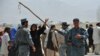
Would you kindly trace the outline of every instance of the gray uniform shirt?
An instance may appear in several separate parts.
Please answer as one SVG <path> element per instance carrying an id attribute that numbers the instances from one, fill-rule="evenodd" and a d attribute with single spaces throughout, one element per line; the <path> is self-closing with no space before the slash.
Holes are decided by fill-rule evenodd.
<path id="1" fill-rule="evenodd" d="M 28 32 L 27 28 L 22 28 L 18 30 L 15 36 L 16 37 L 15 41 L 15 45 L 16 43 L 18 47 L 18 56 L 28 56 L 29 54 L 30 46 L 33 46 L 35 44 L 31 41 L 33 40 L 31 39 L 29 31 Z"/>
<path id="2" fill-rule="evenodd" d="M 16 36 L 16 42 L 20 45 L 27 45 L 31 46 L 35 44 L 32 42 L 32 39 L 28 30 L 26 29 L 28 28 L 21 28 L 23 29 L 19 29 L 17 32 L 15 38 Z"/>

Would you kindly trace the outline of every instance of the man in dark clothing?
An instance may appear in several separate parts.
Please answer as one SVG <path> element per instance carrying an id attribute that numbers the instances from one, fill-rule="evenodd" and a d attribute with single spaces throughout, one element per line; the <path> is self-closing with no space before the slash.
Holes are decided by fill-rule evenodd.
<path id="1" fill-rule="evenodd" d="M 40 36 L 43 32 L 44 33 L 45 28 L 46 30 L 46 24 L 48 20 L 45 20 L 45 22 L 43 26 L 44 27 L 42 27 L 37 30 L 37 25 L 36 24 L 32 24 L 31 28 L 29 29 L 31 30 L 30 33 L 32 38 L 32 42 L 33 41 L 36 48 L 36 52 L 33 53 L 32 49 L 30 49 L 30 56 L 43 56 L 41 45 Z"/>
<path id="2" fill-rule="evenodd" d="M 89 36 L 88 38 L 89 42 L 89 48 L 92 47 L 93 51 L 91 52 L 94 52 L 94 48 L 93 39 L 93 26 L 94 25 L 90 24 L 88 30 L 87 29 Z"/>

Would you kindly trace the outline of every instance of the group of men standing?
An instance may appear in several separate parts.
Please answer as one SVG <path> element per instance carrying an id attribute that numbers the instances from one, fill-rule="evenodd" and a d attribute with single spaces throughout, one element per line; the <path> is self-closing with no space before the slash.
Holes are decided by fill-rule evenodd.
<path id="1" fill-rule="evenodd" d="M 85 46 L 86 42 L 85 42 L 88 37 L 89 36 L 87 31 L 83 28 L 80 27 L 80 21 L 78 18 L 74 18 L 76 19 L 73 19 L 73 23 L 74 27 L 70 29 L 67 27 L 70 25 L 65 22 L 62 23 L 62 29 L 60 30 L 56 29 L 55 25 L 51 25 L 47 32 L 45 32 L 48 19 L 47 21 L 46 19 L 43 26 L 38 28 L 36 24 L 32 24 L 31 29 L 30 27 L 30 31 L 26 28 L 28 28 L 28 23 L 27 19 L 22 19 L 21 22 L 22 27 L 18 30 L 15 36 L 16 40 L 15 38 L 15 44 L 17 47 L 17 56 L 45 56 L 43 55 L 48 56 L 58 56 L 57 53 L 58 51 L 59 55 L 60 56 L 84 56 L 85 54 L 85 50 L 86 50 Z M 41 46 L 40 35 L 44 33 L 46 33 L 46 37 L 44 43 L 44 47 L 42 48 Z M 43 49 L 45 54 L 41 53 L 43 52 L 42 49 Z M 97 48 L 100 48 L 100 44 L 99 47 Z M 96 46 L 98 46 L 97 44 Z M 64 40 L 61 40 L 62 39 Z"/>
<path id="2" fill-rule="evenodd" d="M 86 31 L 88 32 L 88 36 L 86 44 L 86 54 L 91 51 L 93 53 L 96 55 L 100 55 L 100 45 L 99 47 L 100 43 L 99 41 L 100 39 L 100 22 L 98 23 L 96 23 L 96 27 L 92 27 L 94 26 L 91 24 L 90 25 L 86 24 Z"/>
<path id="3" fill-rule="evenodd" d="M 0 35 L 0 45 L 1 43 L 0 48 L 1 46 L 0 55 L 3 56 L 83 56 L 87 53 L 89 52 L 89 48 L 92 47 L 93 51 L 96 55 L 100 55 L 100 40 L 99 42 L 100 38 L 100 23 L 97 23 L 95 28 L 94 29 L 92 24 L 89 25 L 88 29 L 87 27 L 87 30 L 81 27 L 80 26 L 80 20 L 78 18 L 74 18 L 76 19 L 73 19 L 73 25 L 74 25 L 73 27 L 69 29 L 69 24 L 66 23 L 68 22 L 64 22 L 60 25 L 62 26 L 61 29 L 57 29 L 55 25 L 54 24 L 52 25 L 47 29 L 46 24 L 47 26 L 48 19 L 46 19 L 43 25 L 38 27 L 37 24 L 32 24 L 30 28 L 30 29 L 29 31 L 28 25 L 28 21 L 27 19 L 23 19 L 21 20 L 21 24 L 22 26 L 18 28 L 17 32 L 15 33 L 15 31 L 13 32 L 16 34 L 12 35 L 10 34 L 10 28 L 6 27 L 3 34 Z M 87 38 L 89 41 L 88 45 L 87 43 Z M 13 36 L 13 39 L 9 39 L 12 37 L 10 36 Z M 43 38 L 43 41 L 40 40 Z M 11 41 L 12 40 L 14 41 Z"/>

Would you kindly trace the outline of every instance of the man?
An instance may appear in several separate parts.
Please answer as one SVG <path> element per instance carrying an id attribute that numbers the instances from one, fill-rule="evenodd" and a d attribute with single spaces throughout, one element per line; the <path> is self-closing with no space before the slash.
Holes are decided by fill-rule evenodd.
<path id="1" fill-rule="evenodd" d="M 4 31 L 4 33 L 2 37 L 1 47 L 1 51 L 0 49 L 2 56 L 8 56 L 8 48 L 9 44 L 8 43 L 10 40 L 10 28 L 8 27 L 6 27 Z"/>
<path id="2" fill-rule="evenodd" d="M 68 46 L 67 47 L 67 56 L 84 56 L 85 54 L 85 40 L 88 36 L 87 32 L 82 28 L 80 28 L 79 23 L 80 22 L 78 18 L 77 18 L 73 19 L 73 21 L 74 27 L 70 30 L 69 31 L 67 37 L 68 35 L 68 39 L 65 39 L 68 41 L 66 42 Z"/>
<path id="3" fill-rule="evenodd" d="M 55 25 L 51 25 L 50 30 L 49 28 L 49 32 L 48 29 L 46 33 L 47 33 L 45 40 L 44 46 L 45 50 L 45 56 L 58 56 L 57 51 L 58 53 L 58 35 L 56 31 L 55 33 L 55 27 L 56 29 Z"/>
<path id="4" fill-rule="evenodd" d="M 20 28 L 17 32 L 15 38 L 16 36 L 15 42 L 18 46 L 18 56 L 28 56 L 29 55 L 30 45 L 32 48 L 34 52 L 35 50 L 34 43 L 33 43 L 31 38 L 30 33 L 27 28 L 28 28 L 28 23 L 27 19 L 22 19 L 21 22 L 22 28 Z"/>
<path id="5" fill-rule="evenodd" d="M 65 37 L 60 38 L 63 39 L 60 44 L 59 46 L 59 50 L 60 56 L 66 56 L 67 54 L 66 53 L 67 49 L 67 45 L 65 43 L 65 38 L 67 38 L 67 36 L 66 36 L 69 30 L 68 27 L 69 25 L 65 22 L 63 22 L 62 25 L 62 29 L 60 31 L 56 29 L 58 33 L 64 36 Z"/>
<path id="6" fill-rule="evenodd" d="M 88 30 L 87 29 L 89 36 L 88 38 L 89 42 L 89 48 L 93 47 L 92 48 L 92 52 L 94 52 L 94 48 L 93 37 L 93 26 L 94 25 L 90 24 Z"/>
<path id="7" fill-rule="evenodd" d="M 100 23 L 97 23 L 96 26 L 98 27 L 94 28 L 93 35 L 94 42 L 95 48 L 95 50 L 94 51 L 96 55 L 100 55 Z"/>
<path id="8" fill-rule="evenodd" d="M 89 51 L 88 42 L 88 37 L 85 41 L 85 54 L 86 56 Z M 89 25 L 87 23 L 86 26 L 85 30 L 88 32 Z"/>
<path id="9" fill-rule="evenodd" d="M 40 37 L 41 39 L 40 34 L 41 36 L 42 32 L 43 34 L 46 28 L 46 25 L 48 21 L 48 19 L 45 19 L 45 21 L 43 25 L 43 26 L 38 29 L 36 24 L 32 24 L 30 29 L 31 31 L 30 32 L 32 39 L 33 43 L 34 41 L 34 46 L 35 46 L 37 50 L 33 53 L 32 49 L 30 49 L 30 56 L 43 56 L 41 44 Z"/>

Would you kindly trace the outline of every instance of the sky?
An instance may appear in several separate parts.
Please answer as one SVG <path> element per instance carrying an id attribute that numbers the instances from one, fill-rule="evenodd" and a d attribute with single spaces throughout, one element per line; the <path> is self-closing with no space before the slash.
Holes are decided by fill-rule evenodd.
<path id="1" fill-rule="evenodd" d="M 0 0 L 0 23 L 4 23 L 15 24 L 19 24 L 21 19 L 23 18 L 27 18 L 29 20 L 30 24 L 33 23 L 40 23 L 41 21 L 39 20 L 26 9 L 22 6 L 17 3 L 19 2 L 19 1 L 26 5 L 27 6 L 35 13 L 44 20 L 46 19 L 44 18 L 49 18 L 49 21 L 60 22 L 65 22 L 63 21 L 70 23 L 71 23 L 74 18 L 78 18 L 81 20 L 79 21 L 85 22 L 89 21 L 90 22 L 94 22 L 98 21 L 98 17 L 100 21 L 100 0 Z M 18 5 L 19 5 L 19 9 L 18 6 Z"/>

